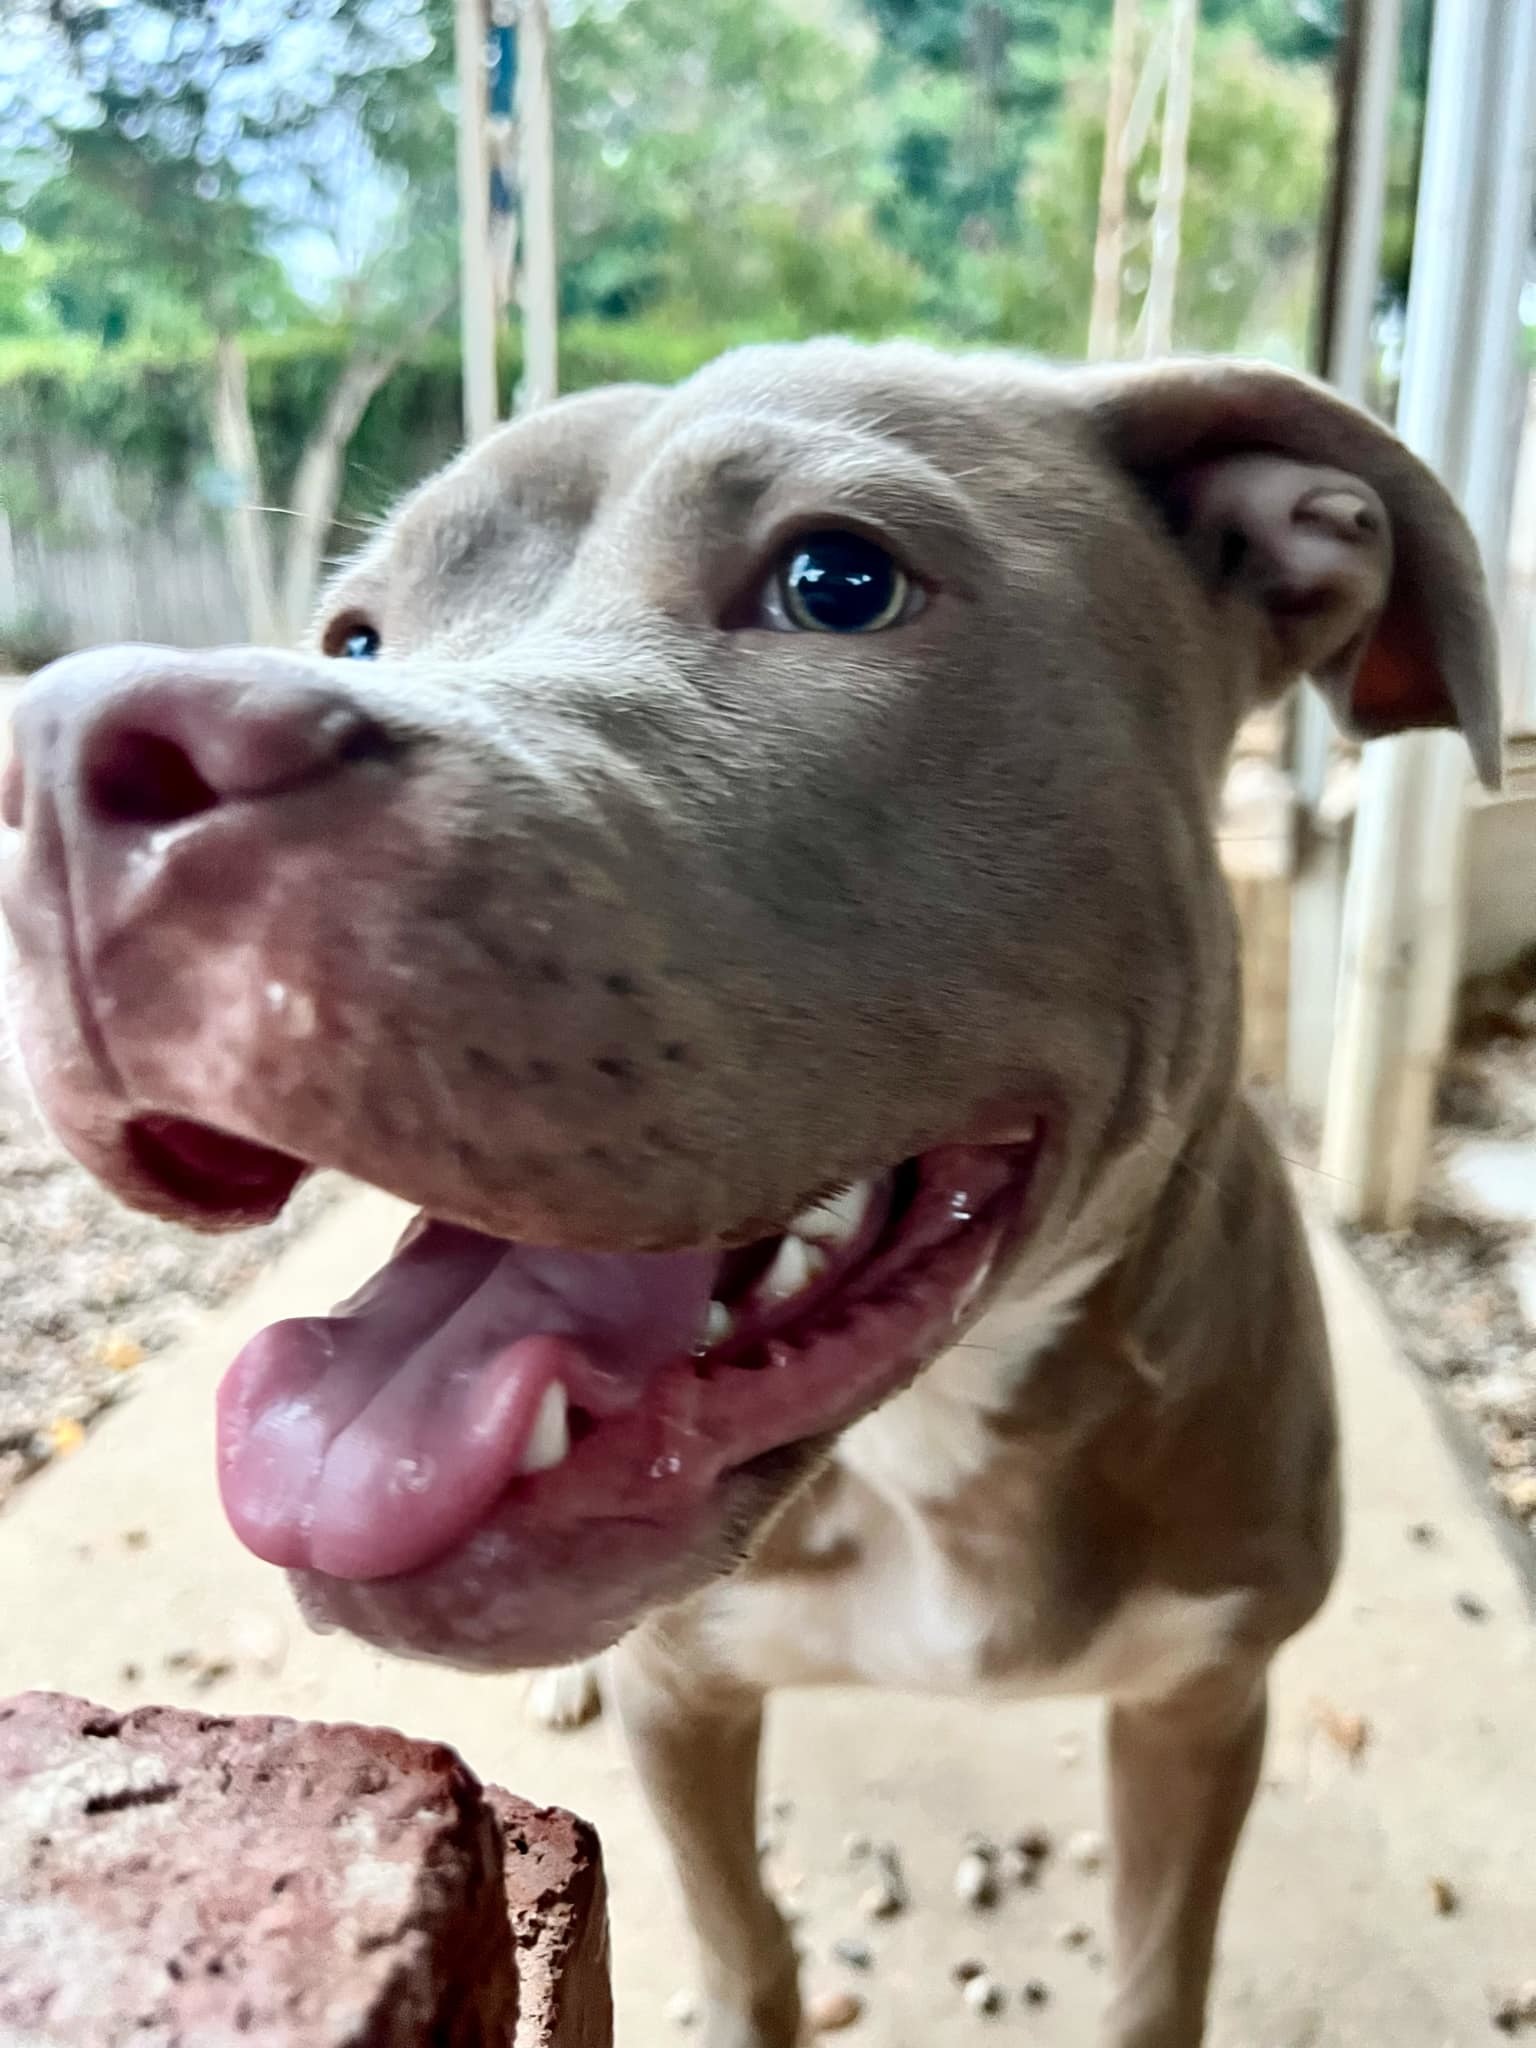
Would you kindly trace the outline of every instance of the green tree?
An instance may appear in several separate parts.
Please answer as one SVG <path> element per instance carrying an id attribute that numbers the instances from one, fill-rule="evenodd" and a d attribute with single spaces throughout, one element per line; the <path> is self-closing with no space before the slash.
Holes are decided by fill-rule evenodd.
<path id="1" fill-rule="evenodd" d="M 209 338 L 208 430 L 219 461 L 233 481 L 226 528 L 252 634 L 264 638 L 294 634 L 307 614 L 339 490 L 345 449 L 367 403 L 416 334 L 451 303 L 452 121 L 440 46 L 418 0 L 119 0 L 119 4 L 26 0 L 15 30 L 30 45 L 28 73 L 0 75 L 0 167 L 32 266 L 43 265 L 42 294 L 62 329 L 91 334 L 103 345 Z M 292 477 L 264 478 L 251 421 L 243 330 L 290 323 L 302 317 L 344 325 L 352 343 Z M 265 508 L 270 495 L 286 494 L 288 519 L 277 533 Z"/>
<path id="2" fill-rule="evenodd" d="M 873 331 L 912 320 L 922 293 L 922 277 L 875 229 L 871 212 L 881 195 L 886 122 L 871 76 L 872 39 L 773 0 L 627 0 L 617 7 L 598 0 L 577 10 L 560 34 L 557 73 L 557 168 L 561 200 L 563 292 L 567 311 L 621 317 L 665 307 L 685 321 L 753 321 L 766 332 L 794 333 L 835 326 Z"/>
<path id="3" fill-rule="evenodd" d="M 1249 347 L 1299 358 L 1304 350 L 1317 226 L 1328 174 L 1333 101 L 1324 66 L 1279 63 L 1244 29 L 1205 33 L 1199 46 L 1184 210 L 1176 325 L 1180 345 L 1212 349 Z M 1040 344 L 1059 353 L 1080 351 L 1088 301 L 1105 125 L 1098 71 L 1088 68 L 1067 81 L 1060 117 L 1036 154 L 1022 193 L 1022 211 L 1030 223 L 1035 291 L 1028 315 Z M 1156 181 L 1155 135 L 1131 171 L 1125 311 L 1132 318 L 1147 283 L 1146 238 Z"/>

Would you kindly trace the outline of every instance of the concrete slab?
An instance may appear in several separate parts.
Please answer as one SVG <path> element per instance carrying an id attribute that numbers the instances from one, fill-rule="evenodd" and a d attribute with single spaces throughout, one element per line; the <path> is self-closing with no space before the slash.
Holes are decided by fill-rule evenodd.
<path id="1" fill-rule="evenodd" d="M 1462 2048 L 1489 2039 L 1488 1991 L 1536 1975 L 1536 1776 L 1530 1760 L 1536 1641 L 1520 1590 L 1354 1270 L 1331 1243 L 1322 1248 L 1343 1380 L 1351 1491 L 1347 1570 L 1328 1611 L 1282 1662 L 1270 1765 L 1230 1900 L 1213 2038 L 1216 2048 Z M 280 1579 L 240 1551 L 222 1524 L 213 1485 L 212 1388 L 235 1344 L 265 1320 L 315 1307 L 343 1292 L 391 1240 L 400 1212 L 371 1196 L 333 1215 L 248 1297 L 210 1321 L 193 1346 L 162 1362 L 76 1458 L 33 1480 L 0 1525 L 0 1692 L 46 1684 L 122 1705 L 152 1697 L 198 1705 L 377 1720 L 454 1741 L 477 1769 L 531 1797 L 568 1803 L 601 1827 L 613 1879 L 620 2048 L 679 2039 L 664 2009 L 689 1972 L 686 1946 L 664 1867 L 610 1728 L 550 1736 L 520 1718 L 517 1683 L 394 1664 L 342 1639 L 309 1637 L 290 1614 Z M 1076 1920 L 1103 1929 L 1103 1880 L 1053 1863 L 1045 1884 L 982 1916 L 957 1907 L 949 1890 L 962 1834 L 1045 1824 L 1061 1837 L 1099 1820 L 1094 1708 L 1073 1702 L 995 1708 L 867 1694 L 785 1696 L 773 1716 L 770 1795 L 793 1802 L 772 1867 L 799 1894 L 812 1983 L 852 1982 L 870 2005 L 851 2042 L 894 2048 L 995 2037 L 1063 2048 L 1089 2040 L 1104 1981 L 1092 1951 L 1067 1952 L 1057 1932 Z M 915 1903 L 906 1918 L 870 1929 L 858 1921 L 859 1874 L 841 1852 L 849 1831 L 893 1838 L 904 1851 Z M 989 2023 L 963 2007 L 948 1971 L 968 1955 L 987 1961 L 1011 1995 L 1006 2014 Z M 830 1960 L 831 1942 L 852 1933 L 871 1941 L 877 1967 L 857 1978 Z M 1016 1994 L 1031 1976 L 1050 1985 L 1051 2003 L 1026 2015 Z M 1430 1898 L 1435 1878 L 1454 1886 L 1460 1910 L 1442 1918 Z M 1354 1715 L 1367 1739 L 1353 1762 L 1336 1741 Z M 1487 1611 L 1474 1622 L 1456 1604 L 1467 1593 Z"/>
<path id="2" fill-rule="evenodd" d="M 1477 1139 L 1459 1142 L 1445 1160 L 1447 1174 L 1457 1189 L 1497 1220 L 1525 1226 L 1536 1226 L 1536 1144 L 1523 1140 Z"/>

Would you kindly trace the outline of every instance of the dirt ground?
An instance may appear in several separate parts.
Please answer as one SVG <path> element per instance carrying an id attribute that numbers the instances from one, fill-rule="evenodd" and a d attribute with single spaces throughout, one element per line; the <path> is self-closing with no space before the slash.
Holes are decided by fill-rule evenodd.
<path id="1" fill-rule="evenodd" d="M 1422 1380 L 1401 1363 L 1359 1269 L 1326 1237 L 1316 1246 L 1340 1364 L 1348 1510 L 1345 1570 L 1325 1613 L 1278 1661 L 1269 1758 L 1226 1915 L 1210 2048 L 1470 2048 L 1536 2044 L 1521 1988 L 1536 1981 L 1536 1900 L 1529 1729 L 1536 1642 L 1523 1592 L 1432 1419 Z M 689 2048 L 690 1953 L 667 1868 L 610 1723 L 556 1737 L 521 1712 L 518 1681 L 390 1660 L 343 1635 L 313 1636 L 301 1626 L 282 1576 L 240 1549 L 217 1502 L 213 1390 L 231 1355 L 265 1322 L 314 1310 L 358 1282 L 400 1232 L 404 1206 L 365 1194 L 342 1201 L 241 1298 L 205 1319 L 100 1426 L 100 1441 L 28 1482 L 0 1522 L 0 1694 L 43 1684 L 124 1709 L 154 1698 L 209 1713 L 247 1711 L 385 1723 L 453 1744 L 485 1778 L 586 1814 L 600 1828 L 613 1887 L 617 2038 L 627 2048 Z M 861 2000 L 849 2048 L 1079 2048 L 1096 2037 L 1108 1929 L 1098 1711 L 1081 1700 L 966 1701 L 832 1690 L 776 1698 L 769 1728 L 765 1825 L 770 1879 L 794 1914 L 812 1996 Z M 967 1839 L 974 1832 L 1007 1853 L 995 1906 L 956 1896 Z M 911 1906 L 891 1916 L 870 1907 L 885 1841 L 894 1845 Z M 970 1962 L 992 1975 L 1001 2011 L 977 2011 L 956 1976 Z M 1043 1829 L 1053 1852 L 1016 1863 L 1014 1844 Z"/>
<path id="2" fill-rule="evenodd" d="M 305 1190 L 275 1227 L 234 1237 L 208 1239 L 123 1210 L 62 1153 L 37 1118 L 12 1052 L 0 1058 L 0 1508 L 20 1481 L 56 1456 L 72 1454 L 93 1420 L 132 1389 L 142 1367 L 185 1335 L 200 1314 L 252 1280 L 283 1245 L 310 1225 L 336 1195 L 335 1183 L 317 1182 Z"/>
<path id="3" fill-rule="evenodd" d="M 1531 1542 L 1531 1569 L 1536 1573 L 1536 953 L 1502 975 L 1471 985 L 1464 994 L 1457 1047 L 1441 1084 L 1438 1123 L 1428 1184 L 1413 1228 L 1397 1234 L 1355 1233 L 1352 1248 L 1385 1299 L 1408 1354 L 1443 1394 L 1486 1466 L 1489 1491 Z"/>

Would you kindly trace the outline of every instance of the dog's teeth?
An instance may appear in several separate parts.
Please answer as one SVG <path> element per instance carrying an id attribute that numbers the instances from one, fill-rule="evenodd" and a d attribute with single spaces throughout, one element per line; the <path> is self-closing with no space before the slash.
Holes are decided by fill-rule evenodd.
<path id="1" fill-rule="evenodd" d="M 791 1232 L 813 1244 L 831 1250 L 841 1249 L 857 1237 L 866 1219 L 874 1191 L 872 1182 L 863 1181 L 837 1194 L 809 1206 L 794 1219 L 790 1227 Z"/>
<path id="2" fill-rule="evenodd" d="M 723 1302 L 711 1299 L 706 1316 L 704 1335 L 706 1346 L 711 1347 L 721 1344 L 731 1336 L 734 1329 L 734 1318 L 731 1311 Z"/>
<path id="3" fill-rule="evenodd" d="M 772 1263 L 757 1284 L 755 1291 L 757 1298 L 766 1305 L 776 1305 L 787 1301 L 799 1293 L 825 1270 L 827 1262 L 826 1252 L 797 1235 L 791 1234 L 783 1238 Z"/>
<path id="4" fill-rule="evenodd" d="M 553 1469 L 561 1463 L 569 1451 L 568 1398 L 563 1384 L 557 1380 L 550 1384 L 541 1400 L 532 1431 L 522 1457 L 520 1469 L 525 1475 Z"/>

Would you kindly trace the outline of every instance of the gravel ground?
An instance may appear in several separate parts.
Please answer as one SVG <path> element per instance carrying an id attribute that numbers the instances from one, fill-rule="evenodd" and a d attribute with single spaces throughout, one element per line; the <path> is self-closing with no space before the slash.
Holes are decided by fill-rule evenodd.
<path id="1" fill-rule="evenodd" d="M 1530 1144 L 1536 1174 L 1536 956 L 1534 952 L 1505 974 L 1471 985 L 1464 995 L 1457 1046 L 1442 1083 L 1430 1176 L 1419 1215 L 1412 1229 L 1395 1233 L 1355 1233 L 1354 1249 L 1391 1308 L 1409 1354 L 1467 1420 L 1486 1457 L 1489 1489 L 1536 1546 L 1536 1332 L 1516 1290 L 1515 1267 L 1536 1261 L 1536 1228 L 1491 1214 L 1460 1186 L 1452 1169 L 1461 1147 L 1492 1137 L 1506 1144 Z"/>
<path id="2" fill-rule="evenodd" d="M 303 1229 L 335 1198 L 339 1184 L 322 1178 L 303 1189 L 279 1222 L 263 1230 L 225 1237 L 200 1236 L 124 1210 L 61 1153 L 36 1116 L 12 1055 L 0 1051 L 0 1510 L 18 1483 L 50 1459 L 77 1450 L 93 1418 L 130 1391 L 139 1372 L 179 1337 L 197 1315 L 252 1279 L 280 1246 Z"/>

